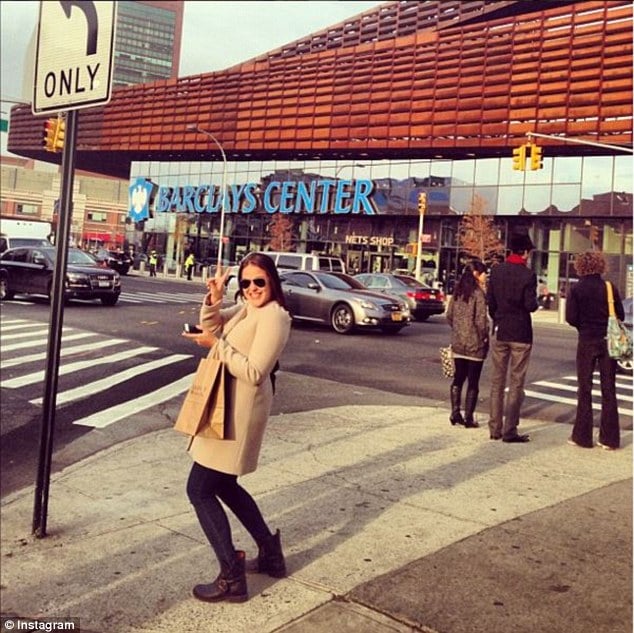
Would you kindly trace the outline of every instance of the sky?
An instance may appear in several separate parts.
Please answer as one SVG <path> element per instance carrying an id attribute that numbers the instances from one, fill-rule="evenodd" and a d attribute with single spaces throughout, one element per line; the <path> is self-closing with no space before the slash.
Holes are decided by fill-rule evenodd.
<path id="1" fill-rule="evenodd" d="M 183 37 L 179 77 L 224 69 L 340 22 L 384 3 L 373 1 L 318 0 L 302 1 L 202 1 L 185 1 Z M 32 87 L 25 85 L 26 65 L 33 66 L 33 60 L 27 55 L 38 22 L 39 2 L 27 0 L 0 0 L 1 54 L 0 78 L 1 82 L 2 118 L 7 118 L 11 105 L 7 100 L 31 101 Z M 6 133 L 1 132 L 2 153 L 6 152 Z"/>

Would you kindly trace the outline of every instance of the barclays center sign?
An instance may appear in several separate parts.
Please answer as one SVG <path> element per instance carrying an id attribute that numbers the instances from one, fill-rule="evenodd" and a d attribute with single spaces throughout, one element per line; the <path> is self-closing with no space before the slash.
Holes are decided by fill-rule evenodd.
<path id="1" fill-rule="evenodd" d="M 372 180 L 350 180 L 318 179 L 307 182 L 301 181 L 272 181 L 265 184 L 251 183 L 228 186 L 224 198 L 220 187 L 211 184 L 187 185 L 174 187 L 160 186 L 145 178 L 136 178 L 129 187 L 129 216 L 135 223 L 149 218 L 159 213 L 219 213 L 225 204 L 225 213 L 249 214 L 258 211 L 270 214 L 353 214 L 376 215 L 376 210 L 370 199 L 374 186 Z"/>

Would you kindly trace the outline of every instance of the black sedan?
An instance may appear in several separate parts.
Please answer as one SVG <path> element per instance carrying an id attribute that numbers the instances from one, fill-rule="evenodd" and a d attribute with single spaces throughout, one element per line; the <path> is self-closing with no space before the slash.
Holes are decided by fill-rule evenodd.
<path id="1" fill-rule="evenodd" d="M 348 334 L 356 328 L 377 328 L 388 334 L 397 332 L 410 323 L 411 317 L 407 304 L 398 298 L 370 291 L 355 279 L 343 273 L 331 272 L 288 271 L 280 274 L 286 303 L 293 319 L 299 321 L 309 321 L 328 325 L 341 334 Z"/>
<path id="2" fill-rule="evenodd" d="M 410 276 L 397 274 L 377 273 L 362 273 L 355 276 L 364 286 L 376 292 L 380 292 L 399 297 L 408 304 L 411 312 L 417 321 L 425 321 L 431 316 L 445 313 L 444 295 L 441 290 L 429 286 Z"/>
<path id="3" fill-rule="evenodd" d="M 101 264 L 115 270 L 122 275 L 127 275 L 132 265 L 132 260 L 129 256 L 122 252 L 111 250 L 101 249 L 93 253 L 93 257 Z"/>
<path id="4" fill-rule="evenodd" d="M 0 300 L 9 300 L 17 294 L 29 294 L 51 296 L 56 253 L 55 247 L 24 247 L 6 250 L 0 258 Z M 117 303 L 121 290 L 120 276 L 116 271 L 101 267 L 90 255 L 76 248 L 69 248 L 68 253 L 66 277 L 64 285 L 64 299 L 99 299 L 105 305 L 112 306 Z"/>

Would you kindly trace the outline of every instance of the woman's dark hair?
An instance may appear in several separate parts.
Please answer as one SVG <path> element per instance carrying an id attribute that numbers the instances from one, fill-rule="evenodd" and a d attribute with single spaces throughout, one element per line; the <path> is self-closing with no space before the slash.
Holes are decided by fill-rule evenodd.
<path id="1" fill-rule="evenodd" d="M 453 294 L 454 300 L 461 299 L 467 303 L 475 290 L 479 285 L 477 280 L 474 275 L 474 272 L 480 274 L 487 271 L 487 267 L 479 260 L 474 260 L 465 265 L 460 278 L 455 285 Z"/>
<path id="2" fill-rule="evenodd" d="M 286 306 L 284 296 L 278 271 L 272 258 L 262 253 L 253 252 L 246 255 L 240 262 L 238 274 L 238 281 L 242 280 L 243 269 L 248 265 L 253 265 L 258 267 L 266 272 L 271 286 L 271 298 L 286 310 Z M 239 294 L 243 297 L 243 292 L 240 287 Z"/>

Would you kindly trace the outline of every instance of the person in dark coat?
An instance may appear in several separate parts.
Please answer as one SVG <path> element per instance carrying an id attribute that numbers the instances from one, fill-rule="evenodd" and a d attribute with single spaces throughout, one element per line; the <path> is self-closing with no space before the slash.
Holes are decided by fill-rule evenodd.
<path id="1" fill-rule="evenodd" d="M 606 283 L 601 276 L 606 270 L 606 262 L 603 254 L 597 251 L 588 251 L 577 255 L 574 263 L 575 269 L 581 280 L 571 288 L 566 305 L 566 321 L 578 330 L 578 341 L 576 357 L 577 379 L 577 410 L 570 443 L 585 448 L 593 448 L 593 427 L 592 394 L 593 372 L 598 364 L 601 388 L 601 411 L 598 441 L 599 446 L 607 450 L 617 449 L 620 445 L 620 434 L 618 410 L 616 395 L 616 361 L 608 355 L 606 339 L 609 311 Z M 625 319 L 624 310 L 617 288 L 612 285 L 615 314 L 621 320 Z"/>
<path id="2" fill-rule="evenodd" d="M 510 253 L 505 262 L 493 267 L 490 274 L 487 292 L 489 314 L 493 322 L 493 336 L 491 348 L 491 362 L 492 366 L 489 427 L 491 440 L 501 439 L 505 442 L 526 442 L 530 440 L 528 434 L 519 434 L 517 430 L 520 420 L 520 410 L 524 397 L 524 385 L 532 348 L 533 336 L 531 313 L 538 309 L 536 275 L 527 266 L 528 257 L 534 246 L 529 235 L 512 235 L 510 242 Z M 505 404 L 505 393 L 508 373 L 508 392 Z"/>
<path id="3" fill-rule="evenodd" d="M 451 343 L 455 366 L 455 373 L 450 390 L 451 411 L 450 420 L 452 425 L 460 424 L 468 428 L 475 428 L 479 426 L 473 417 L 479 393 L 479 381 L 489 345 L 489 328 L 486 304 L 485 291 L 487 274 L 485 265 L 479 261 L 474 261 L 466 265 L 460 278 L 456 284 L 447 309 L 446 317 L 452 328 Z M 461 415 L 461 397 L 464 382 L 468 381 L 464 407 L 465 415 Z"/>

